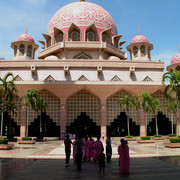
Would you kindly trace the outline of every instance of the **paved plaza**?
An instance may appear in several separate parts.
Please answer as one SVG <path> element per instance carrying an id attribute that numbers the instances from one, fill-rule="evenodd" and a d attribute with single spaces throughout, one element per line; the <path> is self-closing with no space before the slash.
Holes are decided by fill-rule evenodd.
<path id="1" fill-rule="evenodd" d="M 63 141 L 55 141 L 37 142 L 33 145 L 26 145 L 14 143 L 15 147 L 11 150 L 0 150 L 0 180 L 6 180 L 4 179 L 13 180 L 41 180 L 81 179 L 89 179 L 93 180 L 98 179 L 130 179 L 134 180 L 143 179 L 159 179 L 157 180 L 166 179 L 180 179 L 180 148 L 173 149 L 164 147 L 164 143 L 169 141 L 168 140 L 158 141 L 152 144 L 139 144 L 136 142 L 129 142 L 131 162 L 130 175 L 120 175 L 119 171 L 118 160 L 117 148 L 119 144 L 119 139 L 115 139 L 113 142 L 113 158 L 111 162 L 106 164 L 105 174 L 100 174 L 99 171 L 98 164 L 92 161 L 88 162 L 83 162 L 82 170 L 77 172 L 76 167 L 73 163 L 72 158 L 70 165 L 67 169 L 64 164 L 64 158 L 65 158 Z"/>

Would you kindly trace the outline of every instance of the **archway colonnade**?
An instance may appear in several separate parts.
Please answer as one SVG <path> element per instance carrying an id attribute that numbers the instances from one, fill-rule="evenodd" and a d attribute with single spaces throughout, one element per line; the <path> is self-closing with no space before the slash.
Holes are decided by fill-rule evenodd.
<path id="1" fill-rule="evenodd" d="M 106 135 L 107 129 L 120 115 L 123 111 L 122 107 L 119 106 L 118 99 L 123 96 L 124 93 L 129 93 L 129 91 L 122 89 L 116 91 L 109 95 L 105 96 L 99 96 L 92 91 L 86 88 L 82 88 L 70 94 L 60 94 L 58 97 L 58 90 L 56 94 L 48 88 L 44 88 L 40 90 L 41 97 L 46 101 L 48 105 L 48 109 L 46 113 L 49 117 L 59 128 L 60 134 L 67 132 L 67 127 L 71 125 L 74 121 L 80 114 L 84 112 L 98 126 L 100 127 L 100 132 Z M 30 126 L 41 112 L 37 113 L 31 109 L 27 110 L 26 107 L 22 106 L 16 100 L 16 105 L 18 105 L 18 109 L 17 116 L 12 116 L 17 123 L 20 127 L 20 136 L 23 137 L 26 135 L 27 127 L 27 122 L 29 126 Z M 124 115 L 128 115 L 132 122 L 139 126 L 139 136 L 145 136 L 147 129 L 145 119 L 145 114 L 141 109 L 137 110 L 134 108 L 130 108 L 130 111 Z M 173 119 L 174 127 L 176 124 L 176 116 L 167 111 L 164 108 L 162 113 L 171 121 Z M 162 90 L 158 90 L 154 93 L 155 97 L 159 98 L 162 103 L 166 104 L 167 101 L 163 94 Z M 149 113 L 148 114 L 147 126 L 152 123 L 155 114 Z M 102 94 L 106 91 L 102 90 Z"/>

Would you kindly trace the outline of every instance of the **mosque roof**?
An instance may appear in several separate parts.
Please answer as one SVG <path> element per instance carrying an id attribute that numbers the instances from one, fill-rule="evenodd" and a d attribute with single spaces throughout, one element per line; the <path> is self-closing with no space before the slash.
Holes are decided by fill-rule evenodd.
<path id="1" fill-rule="evenodd" d="M 19 35 L 17 39 L 15 40 L 18 41 L 25 41 L 34 42 L 34 40 L 32 36 L 26 33 L 24 34 Z"/>
<path id="2" fill-rule="evenodd" d="M 171 64 L 180 63 L 180 51 L 178 54 L 174 55 L 172 59 L 171 60 Z"/>
<path id="3" fill-rule="evenodd" d="M 146 37 L 139 34 L 138 35 L 134 37 L 131 41 L 131 45 L 132 43 L 143 42 L 147 42 L 148 44 L 148 39 Z"/>

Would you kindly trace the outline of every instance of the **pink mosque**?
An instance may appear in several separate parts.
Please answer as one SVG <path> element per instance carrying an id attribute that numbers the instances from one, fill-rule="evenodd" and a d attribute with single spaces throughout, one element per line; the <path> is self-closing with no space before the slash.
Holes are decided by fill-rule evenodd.
<path id="1" fill-rule="evenodd" d="M 28 130 L 28 135 L 34 137 L 39 136 L 40 132 L 45 137 L 59 137 L 66 132 L 73 134 L 79 133 L 95 135 L 100 134 L 115 136 L 123 136 L 127 135 L 127 115 L 129 118 L 130 133 L 134 136 L 139 136 L 152 135 L 156 134 L 155 129 L 155 116 L 158 120 L 159 134 L 166 135 L 176 131 L 176 116 L 171 114 L 165 109 L 160 113 L 155 114 L 147 113 L 147 125 L 145 121 L 145 113 L 140 109 L 130 108 L 130 112 L 124 112 L 122 107 L 118 104 L 118 100 L 125 93 L 132 93 L 137 96 L 143 91 L 151 92 L 165 104 L 168 103 L 163 93 L 164 89 L 161 82 L 164 68 L 164 62 L 156 61 L 151 61 L 151 50 L 153 50 L 153 46 L 146 37 L 139 34 L 132 38 L 131 44 L 126 47 L 130 55 L 129 61 L 127 53 L 122 50 L 122 46 L 125 42 L 121 40 L 122 34 L 118 34 L 115 22 L 110 14 L 104 9 L 96 4 L 81 0 L 82 1 L 69 4 L 63 7 L 56 12 L 49 23 L 47 30 L 47 34 L 43 34 L 44 40 L 39 41 L 43 47 L 37 54 L 38 59 L 35 59 L 35 53 L 38 47 L 32 36 L 26 33 L 19 36 L 11 45 L 14 51 L 14 60 L 0 60 L 0 76 L 2 77 L 8 72 L 12 72 L 15 78 L 15 83 L 18 90 L 18 97 L 26 95 L 27 89 L 36 88 L 40 91 L 41 97 L 48 103 L 48 110 L 44 113 L 36 113 L 31 109 L 27 109 L 19 103 L 17 98 L 15 103 L 18 108 L 17 117 L 10 114 L 5 114 L 4 135 L 10 134 L 14 136 L 18 136 L 25 137 Z M 180 64 L 180 52 L 171 59 L 171 65 L 167 67 L 167 71 L 179 70 Z"/>

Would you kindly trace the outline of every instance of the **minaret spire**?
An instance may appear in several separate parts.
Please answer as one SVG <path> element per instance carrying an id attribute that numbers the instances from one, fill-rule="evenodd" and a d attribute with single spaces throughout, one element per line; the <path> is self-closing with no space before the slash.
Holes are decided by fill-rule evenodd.
<path id="1" fill-rule="evenodd" d="M 27 34 L 27 27 L 26 25 L 26 30 L 25 34 Z"/>
<path id="2" fill-rule="evenodd" d="M 180 43 L 179 45 L 179 54 L 180 52 Z"/>
<path id="3" fill-rule="evenodd" d="M 140 35 L 139 28 L 138 26 L 138 35 Z"/>

